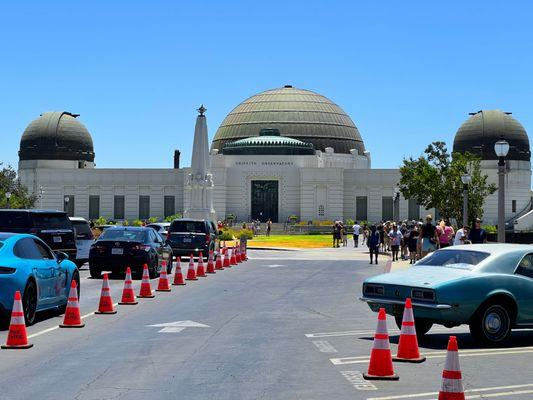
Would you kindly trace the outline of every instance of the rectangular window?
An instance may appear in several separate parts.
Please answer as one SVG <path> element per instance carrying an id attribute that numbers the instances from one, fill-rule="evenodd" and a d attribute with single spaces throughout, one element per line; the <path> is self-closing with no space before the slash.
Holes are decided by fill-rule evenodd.
<path id="1" fill-rule="evenodd" d="M 356 220 L 361 221 L 366 221 L 368 218 L 368 200 L 367 196 L 360 196 L 356 197 Z"/>
<path id="2" fill-rule="evenodd" d="M 118 195 L 114 196 L 114 219 L 117 220 L 121 220 L 125 219 L 125 196 L 121 195 Z"/>
<path id="3" fill-rule="evenodd" d="M 94 220 L 94 219 L 98 219 L 100 216 L 100 196 L 95 195 L 91 195 L 90 197 L 89 195 L 89 219 Z"/>
<path id="4" fill-rule="evenodd" d="M 171 216 L 175 214 L 175 196 L 164 196 L 164 217 L 166 217 Z"/>
<path id="5" fill-rule="evenodd" d="M 418 221 L 420 218 L 420 207 L 418 203 L 417 203 L 415 199 L 409 199 L 408 202 L 408 219 L 412 221 L 413 220 Z"/>
<path id="6" fill-rule="evenodd" d="M 65 195 L 64 198 L 64 210 L 67 214 L 70 217 L 74 217 L 75 209 L 75 196 L 73 195 Z"/>
<path id="7" fill-rule="evenodd" d="M 139 219 L 146 219 L 150 218 L 150 196 L 139 196 Z"/>
<path id="8" fill-rule="evenodd" d="M 382 220 L 387 221 L 391 221 L 393 218 L 393 198 L 391 197 L 382 197 Z"/>
<path id="9" fill-rule="evenodd" d="M 512 200 L 512 212 L 515 213 L 516 213 L 517 206 L 517 202 L 516 200 Z"/>

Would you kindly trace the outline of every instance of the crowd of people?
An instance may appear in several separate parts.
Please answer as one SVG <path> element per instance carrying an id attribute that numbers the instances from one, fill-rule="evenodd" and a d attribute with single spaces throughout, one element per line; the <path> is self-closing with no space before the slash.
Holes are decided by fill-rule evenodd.
<path id="1" fill-rule="evenodd" d="M 358 247 L 360 242 L 367 245 L 370 251 L 370 264 L 378 264 L 378 254 L 383 253 L 391 253 L 392 261 L 407 260 L 412 264 L 439 248 L 458 245 L 485 243 L 487 239 L 487 234 L 481 226 L 482 221 L 478 217 L 474 221 L 472 227 L 464 226 L 456 231 L 448 219 L 442 219 L 434 225 L 432 215 L 427 215 L 425 221 L 411 221 L 393 222 L 389 221 L 371 225 L 364 224 L 361 226 L 356 220 L 352 228 L 354 247 Z M 347 229 L 342 221 L 335 221 L 333 228 L 333 247 L 348 246 L 348 236 Z"/>

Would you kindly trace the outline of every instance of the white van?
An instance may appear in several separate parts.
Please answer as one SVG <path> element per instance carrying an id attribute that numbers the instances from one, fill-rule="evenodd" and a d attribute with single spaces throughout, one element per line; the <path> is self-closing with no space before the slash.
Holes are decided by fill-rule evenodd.
<path id="1" fill-rule="evenodd" d="M 79 268 L 89 260 L 89 254 L 90 248 L 94 241 L 94 237 L 88 221 L 83 218 L 79 217 L 69 217 L 75 231 L 76 239 L 77 255 L 76 260 L 72 260 Z"/>

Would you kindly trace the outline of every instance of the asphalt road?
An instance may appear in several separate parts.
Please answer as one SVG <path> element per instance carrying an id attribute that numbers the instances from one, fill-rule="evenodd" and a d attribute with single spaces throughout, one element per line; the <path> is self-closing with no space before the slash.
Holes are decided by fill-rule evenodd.
<path id="1" fill-rule="evenodd" d="M 435 399 L 440 386 L 447 339 L 450 332 L 458 335 L 465 389 L 469 398 L 533 399 L 533 379 L 529 375 L 530 360 L 533 355 L 533 331 L 513 334 L 512 346 L 504 349 L 481 348 L 472 341 L 465 326 L 451 330 L 441 327 L 433 328 L 420 347 L 429 359 L 423 364 L 394 364 L 401 381 L 395 382 L 369 382 L 361 379 L 361 372 L 366 370 L 377 316 L 357 300 L 363 278 L 384 271 L 385 264 L 368 266 L 366 255 L 353 249 L 327 249 L 292 252 L 252 251 L 248 262 L 180 287 L 172 287 L 172 293 L 156 293 L 155 299 L 139 299 L 138 306 L 119 306 L 117 315 L 92 315 L 98 304 L 101 281 L 89 279 L 87 270 L 82 270 L 81 308 L 86 325 L 84 329 L 56 329 L 63 317 L 50 314 L 43 315 L 38 323 L 27 330 L 34 348 L 27 350 L 0 350 L 0 399 L 203 399 L 231 400 L 248 399 L 369 399 L 379 400 L 412 399 L 422 400 Z M 118 279 L 111 282 L 113 301 L 119 300 L 123 281 Z M 393 351 L 398 341 L 398 331 L 391 319 L 389 323 Z M 167 326 L 149 326 L 179 321 L 189 321 Z M 0 333 L 0 341 L 5 342 L 6 331 Z M 135 281 L 136 292 L 141 282 Z"/>

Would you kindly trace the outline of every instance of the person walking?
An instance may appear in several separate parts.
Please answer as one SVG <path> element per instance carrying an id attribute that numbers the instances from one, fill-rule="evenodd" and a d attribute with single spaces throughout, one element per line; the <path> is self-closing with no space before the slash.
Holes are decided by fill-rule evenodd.
<path id="1" fill-rule="evenodd" d="M 348 243 L 347 232 L 346 227 L 342 221 L 341 222 L 341 237 L 342 239 L 343 247 L 347 247 Z"/>
<path id="2" fill-rule="evenodd" d="M 266 235 L 268 237 L 269 237 L 271 232 L 272 226 L 272 222 L 270 218 L 267 220 Z"/>
<path id="3" fill-rule="evenodd" d="M 369 248 L 370 256 L 370 264 L 374 263 L 373 262 L 373 257 L 375 261 L 376 266 L 378 263 L 379 247 L 381 242 L 380 241 L 380 234 L 375 225 L 371 225 L 369 236 L 367 240 L 367 244 Z"/>
<path id="4" fill-rule="evenodd" d="M 409 256 L 410 264 L 414 264 L 417 260 L 418 251 L 416 250 L 418 249 L 419 231 L 418 224 L 415 223 L 413 227 L 411 229 L 408 234 L 407 244 L 409 252 Z"/>
<path id="5" fill-rule="evenodd" d="M 469 228 L 469 227 L 465 225 L 461 228 L 457 230 L 453 243 L 454 246 L 466 244 L 470 243 L 469 242 L 468 238 L 470 229 Z"/>
<path id="6" fill-rule="evenodd" d="M 421 248 L 421 254 L 422 258 L 431 252 L 435 251 L 437 249 L 438 239 L 437 234 L 437 230 L 435 226 L 432 222 L 432 215 L 427 215 L 426 219 L 426 223 L 422 227 L 420 235 L 422 239 Z"/>
<path id="7" fill-rule="evenodd" d="M 341 226 L 340 221 L 335 221 L 334 225 L 333 226 L 333 246 L 334 248 L 338 248 L 340 247 L 341 235 L 341 230 L 342 230 Z"/>
<path id="8" fill-rule="evenodd" d="M 353 233 L 354 247 L 358 247 L 359 241 L 359 237 L 361 228 L 357 221 L 356 220 L 352 228 L 353 229 Z"/>
<path id="9" fill-rule="evenodd" d="M 482 220 L 480 218 L 476 218 L 474 221 L 473 227 L 470 231 L 468 238 L 472 244 L 482 244 L 487 242 L 487 235 L 486 231 L 482 228 L 481 227 Z"/>
<path id="10" fill-rule="evenodd" d="M 367 223 L 363 224 L 362 233 L 363 234 L 362 245 L 365 245 L 367 243 L 367 239 L 369 234 L 369 229 Z"/>
<path id="11" fill-rule="evenodd" d="M 439 237 L 439 242 L 440 248 L 443 248 L 448 247 L 452 245 L 452 241 L 454 237 L 455 233 L 453 228 L 451 225 L 450 221 L 446 219 L 442 221 L 441 226 Z"/>
<path id="12" fill-rule="evenodd" d="M 401 232 L 398 228 L 396 224 L 397 223 L 393 223 L 388 235 L 390 240 L 391 246 L 392 257 L 392 261 L 398 261 L 398 256 L 400 248 L 401 242 L 403 236 Z"/>

